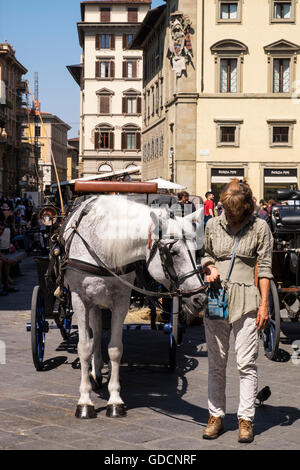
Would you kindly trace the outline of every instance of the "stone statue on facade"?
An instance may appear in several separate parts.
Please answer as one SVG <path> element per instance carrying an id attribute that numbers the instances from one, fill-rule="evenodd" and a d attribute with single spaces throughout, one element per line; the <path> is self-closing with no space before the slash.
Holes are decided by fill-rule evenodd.
<path id="1" fill-rule="evenodd" d="M 168 57 L 170 60 L 173 69 L 176 73 L 176 77 L 181 77 L 183 73 L 186 73 L 186 68 L 187 64 L 192 63 L 193 52 L 192 48 L 191 39 L 192 30 L 191 25 L 191 21 L 189 17 L 181 12 L 177 11 L 177 12 L 170 14 L 170 45 L 168 51 Z"/>

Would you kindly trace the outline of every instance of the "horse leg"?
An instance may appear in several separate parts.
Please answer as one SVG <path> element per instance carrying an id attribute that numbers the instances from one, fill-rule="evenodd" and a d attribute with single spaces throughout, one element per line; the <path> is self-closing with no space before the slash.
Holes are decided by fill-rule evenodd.
<path id="1" fill-rule="evenodd" d="M 90 318 L 91 326 L 93 333 L 93 338 L 94 342 L 93 347 L 92 366 L 92 370 L 90 376 L 91 381 L 93 390 L 95 391 L 102 387 L 102 375 L 101 371 L 104 365 L 102 357 L 101 343 L 102 335 L 102 312 L 97 306 L 90 310 Z"/>
<path id="2" fill-rule="evenodd" d="M 123 325 L 128 309 L 124 313 L 124 306 L 121 311 L 116 309 L 112 311 L 111 334 L 110 342 L 108 346 L 108 350 L 111 366 L 111 374 L 108 386 L 108 389 L 110 397 L 107 406 L 106 416 L 111 417 L 122 417 L 126 416 L 125 404 L 124 403 L 120 396 L 119 370 L 121 358 L 123 353 L 122 330 Z"/>
<path id="3" fill-rule="evenodd" d="M 78 350 L 81 366 L 80 398 L 77 405 L 75 416 L 82 419 L 89 419 L 97 417 L 91 397 L 92 386 L 89 376 L 89 370 L 93 349 L 93 340 L 90 336 L 89 319 L 89 310 L 79 296 L 79 295 L 73 292 L 72 295 L 72 305 L 77 315 L 79 336 Z"/>

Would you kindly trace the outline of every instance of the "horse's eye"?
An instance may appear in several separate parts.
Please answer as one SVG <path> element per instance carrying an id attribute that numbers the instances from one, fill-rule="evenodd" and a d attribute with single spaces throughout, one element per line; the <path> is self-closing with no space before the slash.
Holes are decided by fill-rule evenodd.
<path id="1" fill-rule="evenodd" d="M 171 251 L 171 254 L 174 258 L 174 256 L 178 256 L 179 254 L 179 253 L 176 249 Z"/>

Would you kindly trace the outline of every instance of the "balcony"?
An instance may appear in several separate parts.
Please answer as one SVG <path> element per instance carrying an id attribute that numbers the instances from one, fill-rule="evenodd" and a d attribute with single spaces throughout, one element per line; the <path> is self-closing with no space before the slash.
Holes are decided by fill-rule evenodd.
<path id="1" fill-rule="evenodd" d="M 27 85 L 25 81 L 21 81 L 17 82 L 16 86 L 17 90 L 22 92 L 25 93 Z"/>

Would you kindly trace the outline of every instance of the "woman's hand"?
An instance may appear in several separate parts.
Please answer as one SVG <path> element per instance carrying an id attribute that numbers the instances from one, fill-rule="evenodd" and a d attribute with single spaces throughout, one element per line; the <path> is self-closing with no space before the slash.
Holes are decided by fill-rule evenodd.
<path id="1" fill-rule="evenodd" d="M 269 313 L 268 304 L 261 304 L 259 308 L 257 314 L 256 323 L 258 331 L 260 331 L 264 329 L 267 325 L 269 320 Z"/>
<path id="2" fill-rule="evenodd" d="M 204 268 L 204 273 L 206 274 L 206 278 L 205 281 L 209 283 L 214 282 L 220 277 L 219 272 L 217 268 L 213 265 L 209 265 Z"/>

